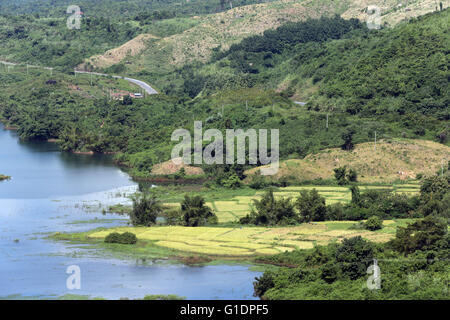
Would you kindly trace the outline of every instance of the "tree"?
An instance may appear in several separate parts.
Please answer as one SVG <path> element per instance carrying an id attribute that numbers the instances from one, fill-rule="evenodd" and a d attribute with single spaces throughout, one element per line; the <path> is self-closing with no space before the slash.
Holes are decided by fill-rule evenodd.
<path id="1" fill-rule="evenodd" d="M 156 219 L 162 212 L 162 207 L 159 201 L 155 195 L 149 194 L 141 194 L 136 196 L 132 200 L 133 204 L 133 208 L 130 214 L 131 223 L 135 226 L 150 226 L 156 223 Z"/>
<path id="2" fill-rule="evenodd" d="M 421 196 L 425 201 L 429 199 L 441 200 L 446 192 L 447 193 L 450 188 L 449 181 L 450 175 L 446 176 L 435 176 L 424 179 L 423 184 L 422 182 L 420 193 L 421 191 Z"/>
<path id="3" fill-rule="evenodd" d="M 181 204 L 181 212 L 183 216 L 183 221 L 185 226 L 190 226 L 195 227 L 204 225 L 208 223 L 214 224 L 217 223 L 217 217 L 214 213 L 209 207 L 205 205 L 205 201 L 203 197 L 199 196 L 191 196 L 185 195 L 185 197 Z"/>
<path id="4" fill-rule="evenodd" d="M 326 214 L 326 203 L 324 197 L 320 196 L 316 189 L 312 189 L 311 191 L 303 190 L 301 191 L 299 196 L 296 201 L 296 208 L 298 209 L 300 216 L 302 222 L 319 221 L 324 221 Z"/>
<path id="5" fill-rule="evenodd" d="M 341 137 L 344 141 L 343 145 L 341 146 L 343 150 L 351 151 L 354 147 L 353 140 L 353 136 L 356 132 L 356 131 L 353 127 L 349 127 L 341 136 Z"/>
<path id="6" fill-rule="evenodd" d="M 353 185 L 350 187 L 351 193 L 351 203 L 356 205 L 359 206 L 361 202 L 361 196 L 359 188 L 355 185 Z"/>
<path id="7" fill-rule="evenodd" d="M 410 224 L 406 227 L 397 227 L 396 237 L 391 242 L 394 249 L 401 253 L 409 254 L 417 250 L 432 250 L 436 248 L 436 244 L 446 236 L 447 232 L 447 224 L 438 218 L 431 215 Z"/>
<path id="8" fill-rule="evenodd" d="M 336 262 L 339 264 L 343 275 L 348 277 L 352 280 L 354 280 L 365 275 L 368 266 L 372 263 L 374 252 L 373 247 L 371 243 L 365 240 L 360 236 L 359 236 L 347 239 L 344 239 L 342 243 L 337 249 L 335 255 Z"/>
<path id="9" fill-rule="evenodd" d="M 345 166 L 343 167 L 335 168 L 334 171 L 335 178 L 337 181 L 339 185 L 343 185 L 347 184 L 347 178 L 346 180 L 347 174 L 346 175 L 347 169 L 347 167 Z"/>
<path id="10" fill-rule="evenodd" d="M 254 296 L 261 297 L 265 294 L 266 291 L 274 287 L 275 286 L 273 273 L 269 271 L 265 272 L 264 272 L 262 276 L 258 278 L 259 277 L 255 277 L 255 282 L 253 282 L 254 290 Z"/>
<path id="11" fill-rule="evenodd" d="M 251 223 L 258 225 L 294 224 L 299 222 L 299 218 L 294 209 L 294 205 L 292 203 L 291 198 L 287 198 L 275 199 L 272 188 L 266 192 L 261 200 L 253 200 L 255 209 L 248 215 L 240 219 L 240 223 L 245 224 Z"/>
<path id="12" fill-rule="evenodd" d="M 123 97 L 122 104 L 125 105 L 132 105 L 133 103 L 132 98 L 128 95 L 127 95 Z"/>
<path id="13" fill-rule="evenodd" d="M 347 178 L 349 182 L 357 182 L 357 171 L 354 169 L 350 168 L 347 175 Z"/>

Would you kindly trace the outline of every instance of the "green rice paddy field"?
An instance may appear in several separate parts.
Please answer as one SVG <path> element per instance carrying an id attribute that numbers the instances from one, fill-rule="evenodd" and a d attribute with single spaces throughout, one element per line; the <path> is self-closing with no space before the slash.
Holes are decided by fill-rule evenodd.
<path id="1" fill-rule="evenodd" d="M 210 227 L 159 226 L 147 227 L 122 227 L 100 230 L 95 230 L 87 233 L 86 238 L 94 240 L 103 240 L 110 232 L 133 232 L 141 243 L 139 247 L 146 246 L 156 246 L 181 252 L 226 257 L 239 257 L 243 258 L 261 255 L 270 255 L 297 249 L 307 249 L 312 248 L 316 245 L 325 245 L 332 242 L 339 242 L 346 238 L 359 236 L 375 242 L 386 242 L 394 237 L 397 226 L 404 226 L 411 219 L 401 219 L 397 220 L 385 220 L 383 229 L 376 231 L 354 230 L 350 227 L 356 223 L 352 221 L 339 221 L 307 223 L 296 226 L 282 227 L 222 227 L 218 226 Z"/>
<path id="2" fill-rule="evenodd" d="M 138 250 L 166 250 L 182 253 L 244 259 L 261 255 L 270 255 L 297 249 L 307 249 L 312 248 L 316 245 L 325 245 L 332 242 L 339 242 L 346 238 L 357 236 L 376 242 L 386 242 L 394 237 L 397 226 L 405 226 L 411 219 L 385 220 L 383 230 L 371 231 L 350 228 L 358 222 L 350 221 L 332 221 L 305 223 L 297 226 L 277 227 L 257 227 L 243 226 L 233 223 L 250 212 L 252 208 L 254 199 L 260 198 L 265 192 L 246 188 L 235 190 L 213 190 L 202 192 L 206 200 L 206 204 L 212 208 L 219 218 L 218 226 L 198 227 L 168 226 L 160 225 L 149 227 L 121 227 L 109 229 L 99 229 L 78 235 L 83 239 L 100 242 L 111 232 L 123 232 L 128 231 L 136 234 L 139 241 Z M 293 186 L 282 188 L 277 188 L 274 193 L 276 197 L 298 197 L 300 190 L 310 190 L 314 188 L 326 199 L 328 205 L 336 202 L 347 203 L 351 201 L 351 192 L 348 186 L 312 186 Z M 359 186 L 361 192 L 373 189 L 383 189 L 411 196 L 419 193 L 420 185 L 412 182 L 407 184 Z M 179 189 L 167 189 L 160 189 L 165 192 L 164 204 L 168 207 L 178 207 L 184 193 Z M 199 193 L 192 190 L 188 193 Z M 78 234 L 73 234 L 75 240 Z"/>
<path id="3" fill-rule="evenodd" d="M 259 199 L 264 193 L 264 191 L 256 191 L 254 195 L 236 195 L 226 200 L 212 200 L 206 203 L 215 211 L 220 223 L 224 223 L 235 222 L 250 212 L 252 208 L 254 199 Z M 347 203 L 351 201 L 351 192 L 349 187 L 343 186 L 291 186 L 289 187 L 279 188 L 273 193 L 277 197 L 289 197 L 296 198 L 301 190 L 311 190 L 315 188 L 321 196 L 325 197 L 327 205 L 339 202 L 343 203 Z M 417 195 L 420 191 L 420 187 L 419 183 L 411 183 L 405 184 L 379 185 L 371 186 L 359 186 L 361 192 L 372 189 L 378 189 L 389 190 L 395 193 L 408 195 L 409 196 Z M 168 206 L 179 206 L 179 203 L 164 203 Z"/>

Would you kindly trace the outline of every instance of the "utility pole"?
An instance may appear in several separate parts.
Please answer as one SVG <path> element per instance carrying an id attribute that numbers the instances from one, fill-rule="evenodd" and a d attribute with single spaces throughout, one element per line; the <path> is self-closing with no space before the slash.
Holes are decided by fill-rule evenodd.
<path id="1" fill-rule="evenodd" d="M 329 115 L 327 112 L 326 117 L 326 128 L 328 131 L 329 123 Z"/>
<path id="2" fill-rule="evenodd" d="M 222 117 L 224 117 L 224 106 L 222 103 Z"/>
<path id="3" fill-rule="evenodd" d="M 246 111 L 248 111 L 248 100 L 246 100 Z"/>

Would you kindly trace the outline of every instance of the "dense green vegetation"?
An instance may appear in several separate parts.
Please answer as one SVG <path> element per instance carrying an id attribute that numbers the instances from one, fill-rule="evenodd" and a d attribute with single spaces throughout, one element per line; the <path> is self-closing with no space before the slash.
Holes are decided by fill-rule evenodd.
<path id="1" fill-rule="evenodd" d="M 343 220 L 358 221 L 368 219 L 361 227 L 373 231 L 382 228 L 382 219 L 403 218 L 418 218 L 433 215 L 450 221 L 450 173 L 440 176 L 434 176 L 424 179 L 420 195 L 409 197 L 405 195 L 393 193 L 389 190 L 368 190 L 362 193 L 356 185 L 351 185 L 352 198 L 351 203 L 345 205 L 338 203 L 326 206 L 325 198 L 318 193 L 316 189 L 302 190 L 294 203 L 290 197 L 276 199 L 271 189 L 267 191 L 261 200 L 254 200 L 254 208 L 250 214 L 240 219 L 240 223 L 244 224 L 267 225 L 281 225 L 330 220 L 343 221 Z"/>
<path id="2" fill-rule="evenodd" d="M 448 281 L 450 249 L 450 239 L 446 223 L 442 223 L 438 218 L 430 216 L 398 230 L 395 238 L 386 244 L 376 244 L 358 237 L 344 239 L 342 244 L 331 244 L 327 246 L 321 246 L 308 250 L 298 250 L 260 259 L 261 262 L 276 264 L 283 267 L 273 271 L 267 271 L 254 282 L 255 295 L 268 299 L 337 299 L 341 300 L 366 299 L 448 299 Z M 377 262 L 379 278 L 375 274 L 375 258 Z M 415 237 L 409 237 L 410 233 L 414 233 Z"/>
<path id="3" fill-rule="evenodd" d="M 109 49 L 116 47 L 142 33 L 151 33 L 158 36 L 165 36 L 181 32 L 193 23 L 182 20 L 190 16 L 205 13 L 211 13 L 226 10 L 221 4 L 219 0 L 194 0 L 187 2 L 171 1 L 119 0 L 95 1 L 79 1 L 75 4 L 81 8 L 82 15 L 80 29 L 67 29 L 67 20 L 71 14 L 66 13 L 68 6 L 74 4 L 70 1 L 27 0 L 25 1 L 1 1 L 0 6 L 0 41 L 2 45 L 0 49 L 0 58 L 14 62 L 19 62 L 42 66 L 55 67 L 65 72 L 69 72 L 86 58 L 103 53 Z M 233 6 L 247 5 L 260 2 L 259 0 L 233 0 Z M 120 71 L 120 67 L 115 66 L 112 71 Z M 170 19 L 167 23 L 161 21 Z"/>
<path id="4" fill-rule="evenodd" d="M 450 206 L 449 175 L 437 176 L 426 179 L 422 185 L 420 196 L 412 199 L 398 198 L 396 203 L 386 198 L 382 191 L 370 191 L 361 195 L 356 189 L 352 190 L 352 204 L 346 207 L 361 215 L 367 207 L 378 212 L 360 226 L 372 231 L 382 228 L 382 218 L 394 218 L 399 216 L 400 211 L 413 209 L 413 216 L 423 218 L 397 229 L 395 238 L 385 244 L 376 244 L 363 239 L 359 236 L 343 240 L 341 244 L 336 243 L 325 246 L 318 246 L 310 250 L 298 250 L 260 259 L 261 262 L 276 264 L 283 267 L 275 272 L 267 271 L 254 282 L 254 294 L 267 299 L 448 299 L 448 280 L 450 252 L 450 236 L 448 229 Z M 380 280 L 374 275 L 375 261 L 379 269 Z M 423 210 L 435 202 L 433 207 L 438 209 L 432 212 Z M 415 204 L 415 208 L 408 207 L 408 201 Z M 315 207 L 310 202 L 305 208 Z M 337 215 L 331 219 L 339 220 Z M 352 217 L 344 217 L 345 221 Z M 333 206 L 328 206 L 327 211 Z"/>
<path id="5" fill-rule="evenodd" d="M 218 220 L 211 208 L 205 205 L 205 201 L 203 197 L 199 196 L 191 196 L 185 195 L 184 199 L 181 203 L 181 217 L 182 225 L 194 227 L 198 226 L 202 226 L 208 224 L 216 224 Z"/>
<path id="6" fill-rule="evenodd" d="M 112 232 L 105 237 L 104 242 L 107 243 L 129 244 L 134 244 L 138 241 L 136 235 L 130 232 L 125 232 L 121 234 L 116 232 Z"/>
<path id="7" fill-rule="evenodd" d="M 171 133 L 182 127 L 193 133 L 193 120 L 202 120 L 204 130 L 215 128 L 224 133 L 226 129 L 280 128 L 280 155 L 282 159 L 300 158 L 324 148 L 339 147 L 351 153 L 355 144 L 371 140 L 376 131 L 378 138 L 400 137 L 430 139 L 448 145 L 449 97 L 449 9 L 404 22 L 392 29 L 368 30 L 364 24 L 355 19 L 345 20 L 337 16 L 286 24 L 257 36 L 251 36 L 225 50 L 216 48 L 210 61 L 189 63 L 169 74 L 153 74 L 146 70 L 138 71 L 145 81 L 155 80 L 162 90 L 161 94 L 140 99 L 125 98 L 119 102 L 108 98 L 109 84 L 99 79 L 89 86 L 89 93 L 79 87 L 84 80 L 70 71 L 85 59 L 118 46 L 142 33 L 166 36 L 182 32 L 197 22 L 187 19 L 193 15 L 223 11 L 229 4 L 222 0 L 160 1 L 130 0 L 78 1 L 83 13 L 81 30 L 70 30 L 66 26 L 68 0 L 55 1 L 19 0 L 0 3 L 0 59 L 21 62 L 21 66 L 8 68 L 0 64 L 0 120 L 17 129 L 22 140 L 57 140 L 62 151 L 109 153 L 136 178 L 150 179 L 153 166 L 169 159 L 173 145 Z M 252 213 L 240 219 L 240 223 L 254 225 L 292 225 L 322 221 L 356 221 L 352 228 L 383 232 L 383 220 L 401 218 L 419 218 L 406 227 L 398 227 L 395 240 L 379 245 L 355 236 L 338 243 L 261 258 L 260 262 L 279 265 L 277 272 L 267 271 L 254 283 L 255 295 L 269 299 L 448 299 L 450 192 L 450 166 L 433 177 L 423 177 L 420 195 L 411 197 L 384 190 L 361 191 L 356 184 L 359 174 L 346 166 L 335 169 L 336 184 L 351 186 L 351 203 L 326 205 L 325 198 L 315 190 L 301 191 L 295 199 L 275 197 L 271 189 L 254 202 Z M 164 195 L 178 199 L 182 208 L 165 210 L 156 194 L 140 194 L 133 198 L 133 208 L 115 207 L 122 212 L 128 213 L 133 226 L 154 226 L 161 217 L 166 224 L 193 227 L 216 224 L 219 219 L 205 201 L 205 196 L 171 195 Z M 222 188 L 235 189 L 242 187 L 248 165 L 203 165 L 208 197 L 214 199 L 232 197 Z M 366 284 L 367 273 L 375 258 L 381 270 L 381 289 L 371 290 Z M 137 240 L 135 233 L 110 233 L 103 239 L 106 243 L 135 244 Z M 262 176 L 256 176 L 249 183 L 253 189 L 265 189 L 269 184 Z M 55 67 L 53 74 L 44 69 L 25 70 L 24 64 Z M 263 2 L 259 0 L 233 0 L 233 6 Z M 121 73 L 125 68 L 120 63 L 106 70 L 111 73 Z M 183 171 L 170 176 L 175 180 L 188 178 Z M 278 184 L 285 187 L 289 181 L 280 180 Z M 243 195 L 255 191 L 242 189 Z M 0 181 L 10 177 L 0 175 Z M 296 104 L 292 100 L 307 102 Z"/>
<path id="8" fill-rule="evenodd" d="M 138 194 L 132 199 L 133 203 L 133 207 L 130 213 L 130 217 L 131 223 L 135 226 L 150 226 L 156 223 L 156 220 L 159 215 L 161 215 L 162 210 L 162 206 L 158 200 L 154 195 L 150 194 Z"/>
<path id="9" fill-rule="evenodd" d="M 43 19 L 28 15 L 26 16 L 0 16 L 0 40 L 2 44 L 0 51 L 0 57 L 5 60 L 43 66 L 54 67 L 66 72 L 72 71 L 75 66 L 81 63 L 84 59 L 93 55 L 102 53 L 109 49 L 117 46 L 135 37 L 141 30 L 129 23 L 124 23 L 101 17 L 97 18 L 91 17 L 83 19 L 83 26 L 79 29 L 69 29 L 66 25 L 66 18 L 55 18 Z"/>
<path id="10" fill-rule="evenodd" d="M 136 17 L 140 17 L 139 21 L 151 19 L 159 19 L 176 15 L 188 15 L 221 12 L 230 8 L 229 2 L 225 2 L 222 0 L 191 0 L 187 1 L 171 0 L 104 0 L 100 1 L 78 0 L 77 4 L 83 12 L 91 16 L 102 17 L 114 17 L 117 19 L 128 19 Z M 75 4 L 71 0 L 61 0 L 57 1 L 49 0 L 5 0 L 0 3 L 0 11 L 9 14 L 33 14 L 37 16 L 48 17 L 60 16 L 64 14 L 68 6 Z M 233 7 L 257 3 L 268 2 L 259 0 L 231 0 Z"/>
<path id="11" fill-rule="evenodd" d="M 153 164 L 169 159 L 173 143 L 169 142 L 171 134 L 177 128 L 193 129 L 193 120 L 204 120 L 204 129 L 215 128 L 223 131 L 229 128 L 280 128 L 280 157 L 285 158 L 301 157 L 324 148 L 341 146 L 349 151 L 354 144 L 372 139 L 376 130 L 378 138 L 400 137 L 433 139 L 448 144 L 448 129 L 445 124 L 448 118 L 448 61 L 446 28 L 441 28 L 450 11 L 444 10 L 401 25 L 393 29 L 370 31 L 354 20 L 347 21 L 336 17 L 289 24 L 233 46 L 227 51 L 214 57 L 210 63 L 187 66 L 166 80 L 171 82 L 172 89 L 167 90 L 168 96 L 162 95 L 132 101 L 131 105 L 108 100 L 98 96 L 90 99 L 68 93 L 66 83 L 73 81 L 71 76 L 56 74 L 52 77 L 48 74 L 28 76 L 16 73 L 0 73 L 0 77 L 5 88 L 1 90 L 0 117 L 10 125 L 18 127 L 22 139 L 59 139 L 63 151 L 114 152 L 119 163 L 129 167 L 135 177 L 148 178 Z M 239 187 L 245 167 L 205 166 L 204 170 L 222 186 Z M 309 85 L 318 89 L 309 95 L 306 107 L 293 104 L 288 96 L 294 92 L 308 91 Z M 286 90 L 279 92 L 269 89 L 282 81 L 281 75 L 292 80 Z M 91 35 L 87 28 L 84 35 L 92 41 L 98 37 L 94 28 Z M 252 64 L 252 70 L 242 69 L 238 62 L 246 61 Z M 358 92 L 362 92 L 362 85 L 375 92 L 362 97 Z M 62 50 L 61 65 L 71 66 L 65 59 Z M 376 78 L 378 84 L 390 83 L 379 89 L 373 82 Z M 396 85 L 405 88 L 397 92 L 391 91 Z M 32 51 L 20 50 L 23 54 L 32 56 Z M 265 55 L 270 56 L 270 65 L 264 62 Z M 364 69 L 374 65 L 378 66 L 370 72 Z M 357 179 L 351 172 L 345 179 Z M 109 21 L 95 18 L 100 25 Z M 43 58 L 56 61 L 51 54 Z M 391 62 L 397 66 L 393 74 Z M 326 129 L 326 113 L 330 115 Z M 320 79 L 311 82 L 320 73 Z M 99 28 L 99 32 L 108 32 L 103 28 Z M 208 72 L 214 66 L 215 73 Z M 354 74 L 350 82 L 348 74 Z"/>
<path id="12" fill-rule="evenodd" d="M 196 72 L 200 77 L 186 77 L 192 80 L 205 82 L 199 89 L 210 91 L 235 84 L 250 86 L 264 85 L 275 88 L 282 81 L 287 88 L 284 92 L 288 96 L 298 92 L 309 100 L 309 109 L 331 111 L 342 111 L 352 115 L 356 114 L 381 117 L 386 116 L 386 120 L 393 120 L 394 116 L 405 116 L 404 122 L 414 123 L 414 119 L 407 119 L 414 114 L 420 118 L 431 116 L 441 120 L 449 120 L 448 102 L 448 51 L 449 39 L 446 24 L 449 14 L 449 9 L 442 12 L 430 14 L 400 25 L 392 29 L 384 29 L 379 31 L 369 30 L 356 20 L 344 20 L 338 17 L 287 24 L 275 30 L 268 30 L 261 36 L 254 36 L 244 40 L 223 53 L 219 53 L 211 60 L 221 72 L 208 73 L 208 65 Z M 311 85 L 319 89 L 307 97 L 300 91 L 308 89 Z M 189 90 L 189 86 L 184 85 L 185 90 Z"/>

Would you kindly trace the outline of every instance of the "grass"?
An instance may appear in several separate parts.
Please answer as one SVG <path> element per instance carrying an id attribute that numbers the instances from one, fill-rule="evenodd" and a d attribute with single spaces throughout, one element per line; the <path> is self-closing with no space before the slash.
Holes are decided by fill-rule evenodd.
<path id="1" fill-rule="evenodd" d="M 96 244 L 100 247 L 111 250 L 120 256 L 126 255 L 145 257 L 175 257 L 184 258 L 188 255 L 194 254 L 217 258 L 244 260 L 262 255 L 269 255 L 296 249 L 308 249 L 318 245 L 323 245 L 359 235 L 374 242 L 385 242 L 394 237 L 397 226 L 404 225 L 412 220 L 404 219 L 400 220 L 384 220 L 384 228 L 375 232 L 363 230 L 354 230 L 350 228 L 356 222 L 346 221 L 318 222 L 286 227 L 229 227 L 224 226 L 206 227 L 159 226 L 151 227 L 119 227 L 107 229 L 98 229 L 84 233 L 66 234 L 56 234 L 52 236 L 53 239 L 66 240 L 77 242 Z M 124 232 L 127 231 L 134 233 L 139 240 L 137 244 L 132 246 L 124 246 L 116 244 L 104 244 L 103 240 L 110 232 Z"/>
<path id="2" fill-rule="evenodd" d="M 358 174 L 358 181 L 367 184 L 381 184 L 403 182 L 405 188 L 417 188 L 413 182 L 417 174 L 432 175 L 440 169 L 442 159 L 446 158 L 450 152 L 450 147 L 433 141 L 413 139 L 404 139 L 397 138 L 377 141 L 377 147 L 375 151 L 373 142 L 361 143 L 356 145 L 354 150 L 349 152 L 338 148 L 330 148 L 309 155 L 302 159 L 292 159 L 281 161 L 278 173 L 269 179 L 276 181 L 286 176 L 297 181 L 311 181 L 319 179 L 323 180 L 334 179 L 334 168 L 345 166 L 356 170 Z M 259 172 L 260 168 L 253 168 L 245 172 L 249 176 Z M 370 188 L 385 188 L 373 186 Z M 323 187 L 324 191 L 330 187 Z M 407 159 L 403 155 L 407 155 Z"/>
<path id="3" fill-rule="evenodd" d="M 170 74 L 176 68 L 192 61 L 207 61 L 215 48 L 226 49 L 232 44 L 252 35 L 260 34 L 268 29 L 273 29 L 289 21 L 298 21 L 310 18 L 317 18 L 322 15 L 342 14 L 345 18 L 356 17 L 364 21 L 368 16 L 363 10 L 368 4 L 364 2 L 352 0 L 337 2 L 328 0 L 324 1 L 308 0 L 303 1 L 289 0 L 284 0 L 238 7 L 219 13 L 188 17 L 179 17 L 155 22 L 145 27 L 142 34 L 116 48 L 112 49 L 101 55 L 96 55 L 86 60 L 97 67 L 102 68 L 117 64 L 122 64 L 126 67 L 125 74 L 138 74 L 143 70 L 155 75 Z M 404 12 L 389 11 L 381 17 L 382 21 L 394 25 L 404 18 Z M 395 7 L 398 1 L 394 0 L 374 0 L 370 3 L 384 9 Z M 435 10 L 434 6 L 417 6 L 407 15 L 414 16 Z M 163 77 L 153 77 L 156 87 L 161 86 Z M 432 2 L 429 0 L 420 2 Z"/>
<path id="4" fill-rule="evenodd" d="M 257 200 L 261 198 L 265 191 L 251 189 L 247 187 L 234 190 L 222 188 L 215 189 L 211 189 L 198 185 L 186 185 L 172 186 L 168 185 L 152 189 L 163 203 L 164 209 L 179 209 L 185 194 L 200 194 L 204 197 L 207 206 L 213 209 L 217 216 L 220 224 L 226 224 L 238 222 L 240 218 L 250 213 L 253 207 L 253 200 Z M 276 188 L 274 193 L 276 197 L 292 197 L 293 202 L 299 194 L 301 190 L 311 190 L 315 188 L 321 196 L 325 197 L 327 205 L 338 203 L 345 204 L 351 202 L 351 193 L 348 186 L 328 186 L 307 185 L 303 186 L 293 186 Z M 380 190 L 386 190 L 411 196 L 418 194 L 420 190 L 419 184 L 409 182 L 409 184 L 403 184 L 367 185 L 359 186 L 362 192 L 373 189 Z M 131 205 L 118 205 L 110 206 L 107 211 L 111 213 L 128 214 L 131 212 Z"/>
<path id="5" fill-rule="evenodd" d="M 180 185 L 178 186 L 161 186 L 152 190 L 163 203 L 163 206 L 167 209 L 179 209 L 185 194 L 201 194 L 205 199 L 206 205 L 213 209 L 217 216 L 220 224 L 226 224 L 238 222 L 239 219 L 250 213 L 253 207 L 253 200 L 257 200 L 261 198 L 265 191 L 251 189 L 247 187 L 239 189 L 233 190 L 221 188 L 215 189 L 206 188 L 200 185 Z M 309 190 L 316 189 L 320 195 L 324 197 L 327 205 L 338 203 L 345 204 L 351 202 L 351 193 L 348 186 L 328 186 L 307 185 L 303 186 L 292 186 L 276 188 L 274 193 L 276 197 L 292 197 L 293 202 L 299 194 L 301 190 Z M 359 186 L 362 192 L 369 190 L 388 190 L 393 192 L 412 196 L 419 193 L 420 187 L 418 183 L 409 182 L 408 184 L 397 183 L 380 185 L 365 185 Z M 127 214 L 131 213 L 131 206 L 118 204 L 119 205 L 110 206 L 107 211 L 112 213 Z"/>
<path id="6" fill-rule="evenodd" d="M 237 222 L 239 218 L 244 216 L 251 212 L 252 208 L 253 200 L 260 199 L 264 191 L 254 191 L 253 195 L 241 196 L 243 195 L 229 196 L 229 200 L 210 201 L 206 204 L 216 211 L 215 212 L 218 217 L 220 223 Z M 320 195 L 324 197 L 327 205 L 338 203 L 345 204 L 351 202 L 351 192 L 348 186 L 317 186 L 311 185 L 309 186 L 292 186 L 281 188 L 277 188 L 274 194 L 276 198 L 285 197 L 292 197 L 293 201 L 299 195 L 300 191 L 316 189 Z M 418 184 L 408 184 L 406 189 L 403 184 L 387 184 L 385 185 L 375 185 L 359 186 L 362 192 L 369 190 L 389 190 L 396 193 L 405 194 L 408 196 L 419 194 L 420 188 Z"/>

